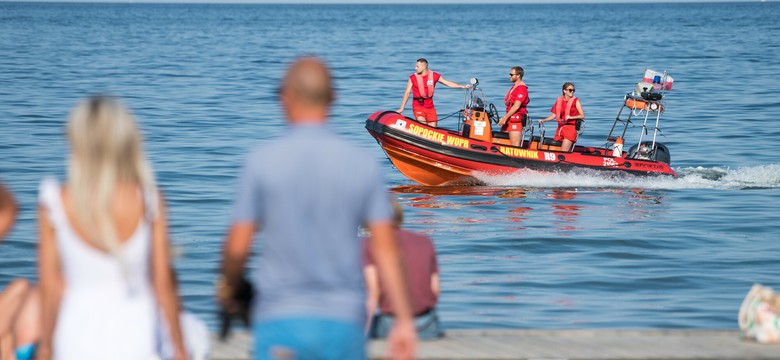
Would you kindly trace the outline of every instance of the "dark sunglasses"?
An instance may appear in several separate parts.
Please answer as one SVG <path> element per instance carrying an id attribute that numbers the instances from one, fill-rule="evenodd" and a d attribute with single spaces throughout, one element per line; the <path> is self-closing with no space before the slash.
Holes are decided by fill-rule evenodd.
<path id="1" fill-rule="evenodd" d="M 515 76 L 520 74 L 517 74 L 509 73 L 510 76 Z"/>
<path id="2" fill-rule="evenodd" d="M 566 89 L 564 90 L 570 92 L 574 93 L 576 90 L 577 89 Z"/>

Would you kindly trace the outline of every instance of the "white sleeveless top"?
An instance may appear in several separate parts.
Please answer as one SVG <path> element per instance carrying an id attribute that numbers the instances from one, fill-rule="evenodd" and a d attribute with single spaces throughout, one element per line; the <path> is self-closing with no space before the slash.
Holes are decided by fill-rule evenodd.
<path id="1" fill-rule="evenodd" d="M 39 193 L 39 203 L 47 210 L 54 229 L 64 285 L 64 292 L 61 301 L 53 341 L 53 359 L 117 359 L 140 360 L 150 359 L 155 352 L 156 301 L 151 283 L 151 220 L 153 216 L 151 197 L 146 196 L 146 216 L 140 221 L 131 237 L 121 245 L 121 262 L 117 256 L 98 249 L 89 244 L 75 232 L 67 217 L 62 201 L 61 188 L 56 180 L 49 178 L 42 180 Z"/>

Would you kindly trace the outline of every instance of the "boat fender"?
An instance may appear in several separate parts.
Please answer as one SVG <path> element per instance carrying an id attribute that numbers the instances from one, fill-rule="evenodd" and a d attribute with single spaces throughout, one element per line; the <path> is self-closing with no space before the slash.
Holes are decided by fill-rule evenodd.
<path id="1" fill-rule="evenodd" d="M 562 162 L 565 161 L 565 156 L 563 155 L 558 155 L 558 161 Z"/>
<path id="2" fill-rule="evenodd" d="M 629 168 L 631 167 L 631 163 L 629 161 L 625 161 L 627 162 L 624 162 L 624 167 Z"/>
<path id="3" fill-rule="evenodd" d="M 626 100 L 626 106 L 632 109 L 637 110 L 643 110 L 647 108 L 648 104 L 646 101 L 638 99 L 632 99 L 630 98 Z"/>

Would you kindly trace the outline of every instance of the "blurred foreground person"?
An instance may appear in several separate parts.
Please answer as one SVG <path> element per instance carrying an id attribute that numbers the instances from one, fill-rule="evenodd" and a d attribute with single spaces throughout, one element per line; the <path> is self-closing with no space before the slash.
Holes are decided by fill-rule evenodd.
<path id="1" fill-rule="evenodd" d="M 262 244 L 255 281 L 258 290 L 255 297 L 253 323 L 255 342 L 255 356 L 260 359 L 365 359 L 365 341 L 363 329 L 365 322 L 364 294 L 358 226 L 365 225 L 373 235 L 371 241 L 377 266 L 383 274 L 388 296 L 396 311 L 397 321 L 389 336 L 388 349 L 396 360 L 412 358 L 417 345 L 408 297 L 401 270 L 398 250 L 394 240 L 388 195 L 377 163 L 361 149 L 346 142 L 326 127 L 329 108 L 334 97 L 329 69 L 317 58 L 301 58 L 290 66 L 280 87 L 279 99 L 290 125 L 286 136 L 259 147 L 249 155 L 239 180 L 232 221 L 224 248 L 221 276 L 218 281 L 217 294 L 224 307 L 230 308 L 233 290 L 237 288 L 248 256 L 254 232 L 261 229 Z"/>
<path id="2" fill-rule="evenodd" d="M 5 235 L 9 232 L 15 220 L 18 209 L 15 201 L 11 193 L 0 183 L 0 242 L 4 239 Z"/>
<path id="3" fill-rule="evenodd" d="M 775 344 L 780 343 L 780 295 L 774 292 L 772 288 L 756 283 L 751 288 L 743 301 L 739 311 L 738 322 L 741 332 L 742 339 L 754 341 L 766 344 Z"/>
<path id="4" fill-rule="evenodd" d="M 164 202 L 157 190 L 152 171 L 142 150 L 140 135 L 130 112 L 117 100 L 105 97 L 93 97 L 79 104 L 70 114 L 67 125 L 67 134 L 71 149 L 68 170 L 68 181 L 62 186 L 49 177 L 41 183 L 39 198 L 39 271 L 43 305 L 43 332 L 37 355 L 39 359 L 148 359 L 156 353 L 155 332 L 158 306 L 170 328 L 176 359 L 186 359 L 176 308 L 177 298 L 170 275 L 169 244 Z"/>
<path id="5" fill-rule="evenodd" d="M 0 359 L 12 359 L 23 360 L 32 359 L 36 344 L 40 337 L 39 315 L 40 309 L 40 297 L 38 289 L 32 286 L 26 279 L 14 279 L 0 294 Z M 10 191 L 0 184 L 0 242 L 14 224 L 18 208 Z"/>
<path id="6" fill-rule="evenodd" d="M 0 318 L 3 324 L 0 328 L 0 359 L 32 360 L 41 334 L 40 319 L 41 302 L 39 289 L 23 279 L 15 279 L 5 288 L 0 296 Z"/>
<path id="7" fill-rule="evenodd" d="M 399 202 L 393 196 L 392 201 L 394 216 L 394 228 L 403 260 L 405 273 L 410 290 L 412 308 L 418 337 L 422 339 L 429 339 L 438 338 L 443 335 L 437 313 L 435 309 L 440 291 L 439 272 L 435 249 L 432 241 L 428 236 L 401 229 L 403 221 L 403 210 Z M 383 277 L 378 272 L 369 246 L 365 246 L 363 258 L 367 292 L 367 312 L 370 320 L 368 335 L 372 338 L 385 338 L 395 319 L 395 312 L 384 291 L 384 284 L 379 280 Z"/>

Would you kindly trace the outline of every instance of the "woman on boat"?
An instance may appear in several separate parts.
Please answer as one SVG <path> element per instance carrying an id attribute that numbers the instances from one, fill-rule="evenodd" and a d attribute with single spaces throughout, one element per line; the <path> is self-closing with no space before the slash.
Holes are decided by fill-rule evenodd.
<path id="1" fill-rule="evenodd" d="M 177 360 L 186 359 L 178 317 L 176 313 L 177 298 L 170 274 L 170 258 L 165 205 L 157 190 L 152 171 L 142 150 L 140 135 L 132 115 L 118 100 L 105 97 L 93 97 L 77 106 L 71 113 L 66 128 L 71 149 L 68 170 L 68 181 L 62 186 L 50 178 L 42 180 L 39 196 L 39 269 L 42 297 L 43 334 L 37 352 L 38 359 L 149 359 L 156 353 L 155 333 L 158 305 L 168 324 Z"/>
<path id="2" fill-rule="evenodd" d="M 522 139 L 523 122 L 527 114 L 527 107 L 530 100 L 528 96 L 528 87 L 523 81 L 524 71 L 522 67 L 518 66 L 514 66 L 509 70 L 510 81 L 513 85 L 506 94 L 505 98 L 506 114 L 498 121 L 502 131 L 509 133 L 510 143 L 513 146 L 520 146 Z"/>
<path id="3" fill-rule="evenodd" d="M 561 150 L 567 152 L 571 151 L 577 139 L 578 134 L 576 125 L 578 120 L 586 118 L 579 99 L 573 96 L 576 90 L 574 84 L 567 82 L 562 85 L 562 96 L 559 97 L 551 109 L 551 115 L 546 118 L 538 121 L 540 125 L 555 118 L 559 124 L 555 134 L 554 141 L 562 141 Z"/>

